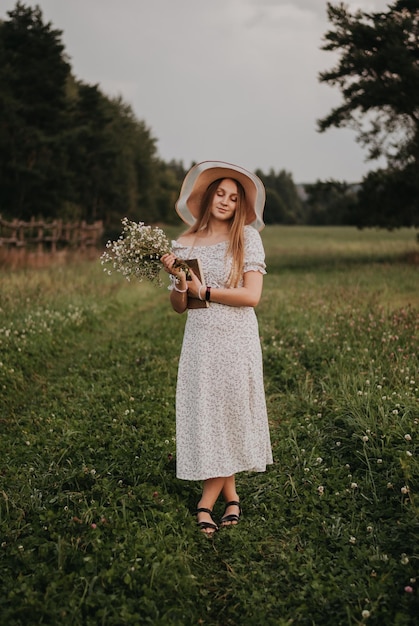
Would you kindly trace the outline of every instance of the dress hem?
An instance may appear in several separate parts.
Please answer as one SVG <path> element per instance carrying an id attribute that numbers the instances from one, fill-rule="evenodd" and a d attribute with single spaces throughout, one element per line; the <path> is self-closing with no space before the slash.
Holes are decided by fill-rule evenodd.
<path id="1" fill-rule="evenodd" d="M 202 481 L 207 480 L 213 478 L 226 478 L 233 475 L 240 473 L 262 473 L 266 472 L 268 466 L 273 464 L 275 462 L 273 461 L 267 462 L 266 466 L 262 469 L 255 468 L 247 469 L 242 469 L 236 470 L 230 473 L 225 473 L 221 474 L 217 472 L 211 476 L 195 477 L 194 478 L 183 476 L 176 474 L 176 478 L 180 480 L 191 481 Z"/>

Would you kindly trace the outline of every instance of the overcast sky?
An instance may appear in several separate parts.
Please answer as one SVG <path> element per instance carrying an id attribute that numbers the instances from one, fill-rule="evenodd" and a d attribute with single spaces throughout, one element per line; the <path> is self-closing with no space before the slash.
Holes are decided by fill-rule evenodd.
<path id="1" fill-rule="evenodd" d="M 354 182 L 379 164 L 365 161 L 366 152 L 356 143 L 354 132 L 344 129 L 334 129 L 321 134 L 316 131 L 316 120 L 326 115 L 340 100 L 340 90 L 318 83 L 318 73 L 333 66 L 335 59 L 330 52 L 321 51 L 322 37 L 329 27 L 326 14 L 326 1 L 320 0 L 38 0 L 34 2 L 26 0 L 25 5 L 39 5 L 46 20 L 64 32 L 62 37 L 76 78 L 97 85 L 109 96 L 121 95 L 133 108 L 138 118 L 143 119 L 157 142 L 158 155 L 165 160 L 182 160 L 186 168 L 194 161 L 221 160 L 239 164 L 251 170 L 259 168 L 266 172 L 271 168 L 291 172 L 296 183 L 334 178 Z M 350 7 L 371 11 L 386 10 L 388 0 L 345 0 Z M 0 0 L 0 19 L 16 4 L 14 0 Z"/>

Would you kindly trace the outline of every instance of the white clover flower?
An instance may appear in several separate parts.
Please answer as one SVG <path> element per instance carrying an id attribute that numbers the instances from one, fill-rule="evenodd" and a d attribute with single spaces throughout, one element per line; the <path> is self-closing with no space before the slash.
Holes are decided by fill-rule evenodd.
<path id="1" fill-rule="evenodd" d="M 366 435 L 365 434 L 362 438 L 362 441 L 365 443 L 369 441 L 369 437 Z"/>
<path id="2" fill-rule="evenodd" d="M 316 460 L 316 462 L 320 464 L 321 463 L 323 462 L 323 458 L 321 457 L 317 457 Z"/>
<path id="3" fill-rule="evenodd" d="M 411 451 L 406 451 L 406 455 L 409 457 L 412 457 L 413 455 Z"/>
<path id="4" fill-rule="evenodd" d="M 380 458 L 377 459 L 377 464 L 382 464 L 383 462 L 384 461 Z"/>
<path id="5" fill-rule="evenodd" d="M 401 489 L 401 493 L 404 494 L 408 494 L 410 490 L 409 486 L 403 486 Z"/>
<path id="6" fill-rule="evenodd" d="M 364 619 L 366 619 L 370 617 L 370 611 L 366 610 L 363 610 L 361 615 L 362 615 L 363 620 Z"/>
<path id="7" fill-rule="evenodd" d="M 324 493 L 325 488 L 323 487 L 325 486 L 321 485 L 317 487 L 317 490 L 320 496 L 321 494 L 321 497 Z"/>
<path id="8" fill-rule="evenodd" d="M 407 441 L 411 441 L 412 439 L 411 435 L 407 433 L 407 434 L 404 435 L 405 440 Z"/>
<path id="9" fill-rule="evenodd" d="M 353 489 L 357 489 L 358 488 L 358 484 L 356 482 L 352 482 L 350 486 L 352 490 Z"/>
<path id="10" fill-rule="evenodd" d="M 387 483 L 387 488 L 390 489 L 392 489 L 393 488 L 393 484 L 390 482 Z"/>
<path id="11" fill-rule="evenodd" d="M 368 527 L 367 525 L 367 532 L 372 532 L 373 530 L 373 526 L 369 525 Z"/>
<path id="12" fill-rule="evenodd" d="M 357 539 L 355 538 L 357 537 L 351 536 L 350 535 L 349 542 L 349 543 L 354 544 L 356 544 Z"/>
<path id="13" fill-rule="evenodd" d="M 407 565 L 409 562 L 409 557 L 404 553 L 401 554 L 400 563 L 403 565 Z"/>

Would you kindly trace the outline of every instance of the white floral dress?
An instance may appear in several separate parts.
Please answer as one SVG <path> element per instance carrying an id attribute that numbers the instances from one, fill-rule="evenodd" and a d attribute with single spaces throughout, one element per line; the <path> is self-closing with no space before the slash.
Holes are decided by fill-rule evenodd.
<path id="1" fill-rule="evenodd" d="M 266 465 L 272 463 L 272 456 L 263 382 L 262 357 L 257 318 L 253 307 L 234 307 L 211 302 L 209 308 L 188 310 L 178 372 L 176 400 L 176 437 L 177 477 L 186 480 L 203 480 L 215 477 L 226 477 L 241 471 L 265 471 Z M 206 284 L 214 288 L 226 286 L 232 260 L 226 256 L 228 242 L 204 246 L 185 247 L 173 241 L 173 252 L 181 259 L 200 257 Z M 265 275 L 264 251 L 259 233 L 250 225 L 245 230 L 245 248 L 244 271 L 258 271 Z"/>

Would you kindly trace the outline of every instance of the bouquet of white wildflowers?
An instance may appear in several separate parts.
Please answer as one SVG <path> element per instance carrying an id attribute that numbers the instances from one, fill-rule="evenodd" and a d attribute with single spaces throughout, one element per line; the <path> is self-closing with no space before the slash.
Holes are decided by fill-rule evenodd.
<path id="1" fill-rule="evenodd" d="M 105 269 L 110 275 L 114 271 L 121 273 L 128 281 L 133 277 L 141 281 L 145 279 L 158 284 L 162 284 L 159 276 L 162 266 L 160 259 L 163 255 L 171 251 L 170 243 L 164 232 L 160 228 L 146 225 L 142 222 L 133 222 L 126 217 L 122 219 L 123 229 L 122 233 L 116 241 L 108 241 L 106 245 L 107 250 L 101 255 L 101 262 Z M 175 267 L 181 267 L 188 274 L 189 269 L 185 263 L 177 260 Z"/>

